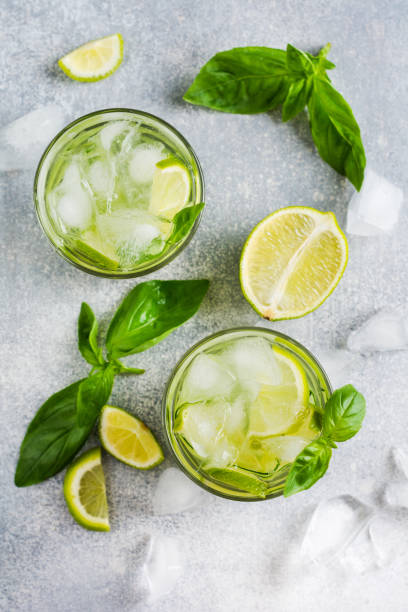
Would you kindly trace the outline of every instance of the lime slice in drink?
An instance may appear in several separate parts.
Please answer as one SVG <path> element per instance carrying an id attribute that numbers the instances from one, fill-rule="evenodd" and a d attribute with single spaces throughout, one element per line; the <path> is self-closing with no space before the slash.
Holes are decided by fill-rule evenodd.
<path id="1" fill-rule="evenodd" d="M 249 423 L 249 435 L 262 437 L 281 434 L 285 432 L 303 419 L 309 411 L 308 402 L 308 385 L 305 373 L 295 358 L 287 351 L 280 347 L 274 347 L 273 350 L 281 372 L 282 377 L 280 383 L 275 385 L 262 385 L 256 399 L 250 408 Z"/>
<path id="2" fill-rule="evenodd" d="M 267 493 L 267 487 L 266 483 L 250 473 L 242 471 L 238 468 L 214 469 L 207 470 L 209 475 L 216 480 L 224 483 L 239 491 L 243 491 L 251 494 L 256 497 L 265 498 Z"/>
<path id="3" fill-rule="evenodd" d="M 267 438 L 248 438 L 241 450 L 236 462 L 239 467 L 263 474 L 269 474 L 284 465 L 293 462 L 296 457 L 307 445 L 311 441 L 297 435 L 285 435 L 281 436 L 274 436 Z"/>
<path id="4" fill-rule="evenodd" d="M 89 42 L 77 48 L 59 60 L 58 64 L 67 76 L 75 80 L 87 82 L 96 81 L 103 79 L 111 75 L 118 68 L 122 61 L 123 55 L 123 39 L 121 34 L 117 33 L 112 35 Z"/>
<path id="5" fill-rule="evenodd" d="M 191 179 L 187 168 L 176 157 L 169 157 L 156 164 L 156 168 L 153 179 L 149 211 L 158 216 L 170 220 L 186 205 L 189 199 L 191 188 Z"/>
<path id="6" fill-rule="evenodd" d="M 101 449 L 98 447 L 84 453 L 68 468 L 64 481 L 64 495 L 69 510 L 76 521 L 84 527 L 91 530 L 104 531 L 110 531 L 106 495 L 105 480 L 101 462 Z"/>
<path id="7" fill-rule="evenodd" d="M 246 241 L 241 255 L 240 268 L 241 288 L 247 300 L 260 315 L 271 320 L 276 320 L 300 317 L 312 311 L 322 304 L 334 289 L 342 276 L 347 263 L 348 253 L 347 241 L 337 222 L 333 212 L 323 213 L 312 208 L 302 207 L 289 207 L 278 210 L 267 217 L 256 226 Z"/>
<path id="8" fill-rule="evenodd" d="M 106 405 L 102 410 L 100 418 L 99 431 L 100 440 L 104 449 L 120 461 L 132 467 L 140 469 L 150 469 L 162 462 L 164 458 L 163 453 L 152 433 L 144 423 L 121 408 Z"/>
<path id="9" fill-rule="evenodd" d="M 81 234 L 81 239 L 75 241 L 75 250 L 80 253 L 93 264 L 112 270 L 116 269 L 119 265 L 119 261 L 115 251 L 108 243 L 102 241 L 99 235 L 95 231 L 89 230 Z"/>

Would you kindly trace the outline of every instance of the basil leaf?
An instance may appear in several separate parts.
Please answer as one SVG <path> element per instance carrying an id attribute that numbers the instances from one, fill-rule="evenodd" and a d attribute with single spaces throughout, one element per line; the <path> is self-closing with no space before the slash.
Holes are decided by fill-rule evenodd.
<path id="1" fill-rule="evenodd" d="M 302 452 L 297 457 L 292 465 L 285 484 L 284 491 L 284 496 L 288 497 L 294 494 L 309 488 L 319 479 L 325 474 L 329 464 L 332 452 L 331 448 L 323 438 L 314 441 L 304 448 Z"/>
<path id="2" fill-rule="evenodd" d="M 118 360 L 114 360 L 112 363 L 114 368 L 115 374 L 124 375 L 140 375 L 146 372 L 145 371 L 144 369 L 143 369 L 131 367 L 127 367 L 124 365 Z"/>
<path id="3" fill-rule="evenodd" d="M 127 296 L 119 307 L 110 324 L 107 335 L 106 343 L 109 359 L 113 360 L 136 353 L 141 352 L 158 343 L 197 312 L 209 285 L 209 280 L 167 281 L 152 280 L 138 284 Z"/>
<path id="4" fill-rule="evenodd" d="M 97 341 L 98 325 L 93 311 L 87 303 L 83 302 L 81 306 L 80 314 L 78 320 L 78 348 L 85 360 L 92 365 L 97 366 L 102 365 L 104 362 L 101 349 L 98 346 Z"/>
<path id="5" fill-rule="evenodd" d="M 205 64 L 184 96 L 184 100 L 193 104 L 200 105 L 224 112 L 250 114 L 263 112 L 273 109 L 284 101 L 289 86 L 288 71 L 285 51 L 264 47 L 241 47 L 218 53 Z"/>
<path id="6" fill-rule="evenodd" d="M 347 385 L 333 392 L 325 406 L 323 417 L 323 434 L 333 440 L 339 442 L 346 441 L 355 435 L 360 429 L 365 416 L 366 405 L 364 397 L 351 385 Z"/>
<path id="7" fill-rule="evenodd" d="M 175 215 L 173 219 L 173 227 L 172 232 L 167 241 L 167 245 L 171 244 L 175 244 L 181 241 L 190 231 L 205 205 L 203 202 L 195 205 L 184 208 Z"/>
<path id="8" fill-rule="evenodd" d="M 350 107 L 341 95 L 332 86 L 328 81 L 319 78 L 315 78 L 312 92 L 308 104 L 311 128 L 313 139 L 321 157 L 340 174 L 347 177 L 357 190 L 360 190 L 364 177 L 364 170 L 366 162 L 364 150 L 360 134 L 360 130 Z"/>
<path id="9" fill-rule="evenodd" d="M 41 406 L 28 428 L 20 448 L 20 454 L 15 475 L 15 484 L 20 487 L 38 483 L 54 475 L 66 466 L 85 442 L 89 435 L 94 423 L 90 421 L 85 425 L 79 425 L 77 418 L 77 399 L 78 391 L 82 381 L 78 381 L 53 395 Z"/>
<path id="10" fill-rule="evenodd" d="M 93 374 L 90 374 L 87 379 L 83 380 L 79 386 L 77 401 L 77 419 L 80 426 L 86 426 L 95 422 L 102 408 L 107 402 L 111 394 L 115 374 L 113 366 L 109 365 L 108 367 Z"/>
<path id="11" fill-rule="evenodd" d="M 288 94 L 283 104 L 282 111 L 282 120 L 285 122 L 293 118 L 305 108 L 309 98 L 312 84 L 310 79 L 300 79 L 292 83 L 289 89 Z"/>
<path id="12" fill-rule="evenodd" d="M 287 66 L 289 71 L 300 78 L 304 77 L 308 77 L 314 73 L 314 64 L 312 60 L 310 55 L 300 50 L 289 44 L 287 44 L 286 59 Z"/>

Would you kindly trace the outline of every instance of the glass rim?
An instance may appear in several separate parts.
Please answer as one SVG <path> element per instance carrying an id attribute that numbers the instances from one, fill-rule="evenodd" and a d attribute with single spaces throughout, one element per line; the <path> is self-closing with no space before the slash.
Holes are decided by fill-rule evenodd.
<path id="1" fill-rule="evenodd" d="M 208 492 L 228 500 L 243 502 L 260 502 L 272 499 L 276 497 L 281 497 L 284 493 L 272 494 L 268 495 L 264 498 L 234 496 L 212 488 L 188 471 L 177 455 L 173 447 L 167 427 L 166 419 L 167 411 L 167 400 L 170 388 L 179 369 L 197 348 L 218 337 L 233 333 L 261 331 L 271 335 L 276 336 L 293 344 L 307 355 L 317 367 L 322 375 L 325 384 L 330 395 L 334 392 L 327 374 L 320 362 L 311 351 L 298 341 L 283 333 L 264 327 L 247 326 L 240 327 L 230 328 L 216 332 L 205 337 L 190 347 L 182 356 L 178 361 L 172 370 L 164 390 L 161 409 L 162 413 L 162 423 L 164 430 L 167 444 L 178 468 L 193 482 Z"/>
<path id="2" fill-rule="evenodd" d="M 43 223 L 39 209 L 38 184 L 40 173 L 47 158 L 53 147 L 66 132 L 79 123 L 94 116 L 113 113 L 128 113 L 152 120 L 167 129 L 182 142 L 193 159 L 197 169 L 198 182 L 201 192 L 200 202 L 205 201 L 205 182 L 201 164 L 193 148 L 183 135 L 169 123 L 156 115 L 141 110 L 122 107 L 114 107 L 98 110 L 82 115 L 69 123 L 57 133 L 48 145 L 41 156 L 36 169 L 33 186 L 33 199 L 37 218 L 44 234 L 58 255 L 78 269 L 94 276 L 113 279 L 119 279 L 134 278 L 152 273 L 171 262 L 189 243 L 198 229 L 204 210 L 200 212 L 188 234 L 180 245 L 171 252 L 163 260 L 144 269 L 131 272 L 116 273 L 112 271 L 106 271 L 90 269 L 85 265 L 71 259 L 51 238 Z"/>

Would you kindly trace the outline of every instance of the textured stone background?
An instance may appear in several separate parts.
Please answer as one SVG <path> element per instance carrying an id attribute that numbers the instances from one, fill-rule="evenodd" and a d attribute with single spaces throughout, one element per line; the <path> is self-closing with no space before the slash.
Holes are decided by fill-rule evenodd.
<path id="1" fill-rule="evenodd" d="M 317 501 L 341 493 L 351 493 L 372 504 L 380 500 L 384 481 L 390 477 L 389 450 L 393 443 L 407 447 L 407 351 L 358 359 L 352 379 L 368 399 L 368 413 L 362 433 L 336 453 L 327 476 L 307 494 L 250 505 L 209 496 L 202 507 L 184 514 L 162 518 L 152 515 L 152 496 L 160 471 L 172 463 L 169 457 L 161 467 L 148 473 L 134 471 L 105 456 L 112 529 L 109 534 L 88 533 L 74 523 L 65 507 L 61 487 L 63 473 L 41 485 L 25 489 L 14 488 L 13 475 L 20 440 L 36 409 L 49 395 L 83 375 L 86 368 L 76 348 L 76 321 L 81 300 L 87 300 L 104 323 L 135 280 L 112 281 L 92 277 L 75 269 L 54 253 L 36 221 L 31 195 L 33 172 L 0 174 L 2 218 L 0 227 L 3 271 L 0 324 L 2 344 L 1 386 L 0 607 L 2 611 L 68 612 L 126 610 L 169 612 L 226 612 L 238 610 L 334 610 L 405 611 L 408 597 L 408 556 L 383 571 L 361 577 L 334 576 L 319 568 L 297 573 L 287 562 L 297 549 L 305 523 Z M 193 145 L 203 165 L 207 188 L 207 207 L 196 238 L 176 260 L 150 278 L 210 278 L 212 287 L 199 314 L 165 341 L 133 361 L 148 370 L 143 377 L 117 380 L 111 401 L 135 412 L 164 440 L 160 422 L 160 402 L 167 375 L 186 349 L 204 335 L 226 327 L 260 322 L 240 293 L 238 278 L 239 252 L 249 231 L 264 216 L 279 207 L 297 203 L 334 211 L 343 225 L 352 187 L 321 161 L 313 147 L 305 114 L 284 126 L 278 112 L 248 117 L 211 112 L 182 103 L 181 96 L 202 64 L 217 51 L 243 45 L 285 46 L 288 41 L 312 52 L 330 40 L 333 45 L 330 59 L 337 64 L 333 81 L 352 106 L 361 127 L 370 164 L 402 187 L 406 182 L 407 6 L 405 0 L 204 1 L 180 0 L 140 1 L 88 1 L 4 0 L 0 4 L 0 126 L 35 107 L 56 100 L 74 118 L 92 110 L 113 106 L 128 106 L 158 114 L 178 128 Z M 381 306 L 406 302 L 408 279 L 406 241 L 408 216 L 406 208 L 396 231 L 384 239 L 350 238 L 350 259 L 346 274 L 332 297 L 317 311 L 301 320 L 274 325 L 312 348 L 343 346 L 350 329 Z M 148 535 L 157 532 L 175 535 L 183 541 L 187 568 L 175 591 L 151 607 L 147 605 L 139 577 Z M 70 82 L 58 69 L 56 59 L 82 42 L 119 30 L 126 42 L 124 63 L 114 76 L 97 84 Z"/>

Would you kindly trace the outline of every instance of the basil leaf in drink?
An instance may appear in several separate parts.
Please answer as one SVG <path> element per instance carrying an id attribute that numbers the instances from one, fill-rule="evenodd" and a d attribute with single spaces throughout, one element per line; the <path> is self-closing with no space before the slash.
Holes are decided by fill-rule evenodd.
<path id="1" fill-rule="evenodd" d="M 167 244 L 175 244 L 181 241 L 190 231 L 205 205 L 203 202 L 195 205 L 186 207 L 179 211 L 173 218 L 173 229 L 167 241 Z"/>
<path id="2" fill-rule="evenodd" d="M 312 91 L 308 103 L 312 136 L 321 157 L 333 168 L 339 173 L 347 177 L 357 190 L 361 188 L 364 177 L 364 171 L 366 160 L 359 127 L 354 117 L 351 109 L 340 93 L 336 91 L 328 81 L 315 77 Z"/>
<path id="3" fill-rule="evenodd" d="M 85 360 L 92 365 L 97 366 L 103 365 L 104 361 L 102 356 L 102 352 L 97 343 L 97 339 L 98 325 L 93 311 L 87 303 L 83 302 L 81 306 L 80 314 L 78 320 L 78 348 Z"/>
<path id="4" fill-rule="evenodd" d="M 286 98 L 283 104 L 282 111 L 282 120 L 285 122 L 293 118 L 305 108 L 311 91 L 312 83 L 310 79 L 300 79 L 295 81 L 291 84 Z"/>
<path id="5" fill-rule="evenodd" d="M 138 284 L 127 296 L 119 307 L 110 324 L 107 335 L 106 344 L 109 359 L 112 360 L 143 351 L 160 342 L 175 329 L 196 313 L 207 291 L 209 280 L 167 281 L 152 280 Z"/>
<path id="6" fill-rule="evenodd" d="M 80 426 L 85 426 L 94 423 L 98 416 L 102 408 L 107 402 L 111 394 L 115 375 L 114 368 L 110 364 L 108 367 L 89 375 L 88 378 L 82 381 L 79 387 L 77 401 L 77 418 Z"/>
<path id="7" fill-rule="evenodd" d="M 67 465 L 85 442 L 91 431 L 94 423 L 90 421 L 85 425 L 79 425 L 77 418 L 77 399 L 78 391 L 82 381 L 78 381 L 51 396 L 40 408 L 28 427 L 20 449 L 20 454 L 15 475 L 15 484 L 20 487 L 27 486 L 41 482 L 57 473 Z"/>
<path id="8" fill-rule="evenodd" d="M 351 385 L 347 385 L 333 392 L 325 406 L 323 418 L 323 434 L 333 440 L 338 442 L 342 442 L 351 438 L 360 430 L 365 414 L 366 405 L 364 397 Z"/>
<path id="9" fill-rule="evenodd" d="M 200 105 L 224 112 L 248 114 L 264 112 L 277 107 L 285 99 L 289 84 L 288 73 L 285 51 L 264 47 L 241 47 L 218 53 L 205 64 L 184 96 L 184 100 L 193 104 Z"/>
<path id="10" fill-rule="evenodd" d="M 284 491 L 284 496 L 288 497 L 294 494 L 309 488 L 324 475 L 328 467 L 332 453 L 331 447 L 327 443 L 323 437 L 308 444 L 297 457 L 292 465 L 285 484 Z"/>

